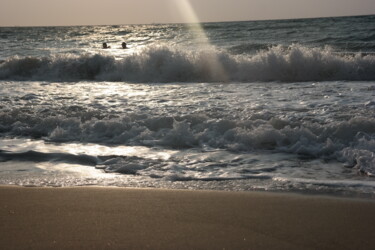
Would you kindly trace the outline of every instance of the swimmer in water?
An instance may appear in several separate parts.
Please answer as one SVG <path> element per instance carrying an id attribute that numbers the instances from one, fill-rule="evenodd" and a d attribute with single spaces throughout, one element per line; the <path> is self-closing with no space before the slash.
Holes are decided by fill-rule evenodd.
<path id="1" fill-rule="evenodd" d="M 127 44 L 124 42 L 122 42 L 122 49 L 127 49 Z"/>
<path id="2" fill-rule="evenodd" d="M 103 43 L 103 49 L 105 49 L 112 48 L 106 44 L 108 43 Z"/>

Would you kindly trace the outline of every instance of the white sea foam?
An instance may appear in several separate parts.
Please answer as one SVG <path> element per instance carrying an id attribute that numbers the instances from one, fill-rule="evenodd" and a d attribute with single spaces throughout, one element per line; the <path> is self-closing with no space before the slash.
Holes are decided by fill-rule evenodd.
<path id="1" fill-rule="evenodd" d="M 153 45 L 116 61 L 114 57 L 99 54 L 93 55 L 83 55 L 61 54 L 45 58 L 29 57 L 24 58 L 16 57 L 10 58 L 0 65 L 0 79 L 56 81 L 75 81 L 86 80 L 109 81 L 144 82 L 218 82 L 233 81 L 237 82 L 270 81 L 290 82 L 299 81 L 370 80 L 375 80 L 375 55 L 362 56 L 360 53 L 352 55 L 334 53 L 330 48 L 321 49 L 304 47 L 300 45 L 293 45 L 289 47 L 275 46 L 268 49 L 259 51 L 254 55 L 233 55 L 215 50 L 202 50 L 186 51 L 186 49 L 172 46 L 159 46 Z M 209 66 L 211 65 L 221 65 L 220 68 Z"/>
<path id="2" fill-rule="evenodd" d="M 178 121 L 174 120 L 172 128 L 168 123 L 156 126 L 152 122 L 156 119 L 142 116 L 141 120 L 91 120 L 83 122 L 78 119 L 60 117 L 44 119 L 39 119 L 35 117 L 31 120 L 16 121 L 23 118 L 14 117 L 8 124 L 3 124 L 3 133 L 14 136 L 25 136 L 38 137 L 42 135 L 47 140 L 54 142 L 66 142 L 73 141 L 118 144 L 127 144 L 153 146 L 162 146 L 170 148 L 189 148 L 200 147 L 204 145 L 214 148 L 221 148 L 239 152 L 244 151 L 273 150 L 316 158 L 335 159 L 355 168 L 364 173 L 371 175 L 375 174 L 374 154 L 375 150 L 375 139 L 366 135 L 375 133 L 375 118 L 354 118 L 348 121 L 334 122 L 326 124 L 303 122 L 290 124 L 286 120 L 282 127 L 275 126 L 273 120 L 236 121 L 222 120 L 218 121 L 206 120 L 194 116 L 182 118 Z M 119 166 L 118 171 L 123 173 L 123 168 Z"/>
<path id="3" fill-rule="evenodd" d="M 375 172 L 374 153 L 375 115 L 371 105 L 367 105 L 373 98 L 373 83 L 357 82 L 296 83 L 280 84 L 275 83 L 229 84 L 135 84 L 90 82 L 72 83 L 2 82 L 0 86 L 1 90 L 0 132 L 3 137 L 22 137 L 43 139 L 55 143 L 68 143 L 75 142 L 113 145 L 144 146 L 183 151 L 192 149 L 207 152 L 218 150 L 232 152 L 236 155 L 245 152 L 249 154 L 260 152 L 280 153 L 310 161 L 316 159 L 326 162 L 338 162 L 342 171 L 349 169 L 353 172 L 349 178 L 355 178 L 356 173 L 373 176 Z M 274 164 L 279 161 L 265 162 L 263 158 L 257 163 L 250 163 L 243 161 L 238 165 L 234 165 L 228 160 L 209 163 L 211 169 L 199 159 L 195 165 L 194 160 L 184 161 L 180 159 L 163 162 L 145 160 L 145 155 L 137 155 L 137 158 L 122 158 L 122 153 L 114 153 L 112 158 L 119 158 L 116 162 L 99 159 L 98 164 L 108 171 L 179 180 L 234 180 L 273 177 L 266 169 L 285 171 L 289 175 L 293 175 L 296 163 Z M 30 159 L 29 155 L 4 155 L 3 159 L 14 159 L 18 158 Z M 48 160 L 55 159 L 61 161 L 61 157 L 45 154 L 38 158 Z M 72 153 L 60 152 L 73 162 L 84 160 L 70 155 Z M 96 158 L 98 152 L 83 152 Z M 254 172 L 256 166 L 264 171 Z M 154 170 L 148 166 L 160 166 Z"/>

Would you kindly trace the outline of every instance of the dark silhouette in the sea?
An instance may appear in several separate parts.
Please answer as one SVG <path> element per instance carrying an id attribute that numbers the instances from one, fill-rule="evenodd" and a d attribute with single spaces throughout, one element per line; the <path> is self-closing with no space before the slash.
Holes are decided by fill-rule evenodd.
<path id="1" fill-rule="evenodd" d="M 103 49 L 105 49 L 112 48 L 106 44 L 108 43 L 103 43 Z"/>
<path id="2" fill-rule="evenodd" d="M 124 42 L 122 42 L 122 49 L 127 49 L 127 44 Z"/>

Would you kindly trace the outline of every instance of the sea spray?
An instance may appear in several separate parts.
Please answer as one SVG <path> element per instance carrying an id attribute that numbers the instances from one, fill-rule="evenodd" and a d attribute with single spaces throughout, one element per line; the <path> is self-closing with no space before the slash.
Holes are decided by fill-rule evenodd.
<path id="1" fill-rule="evenodd" d="M 176 47 L 154 45 L 118 60 L 113 57 L 101 54 L 91 55 L 81 55 L 65 54 L 39 58 L 35 57 L 13 57 L 0 64 L 0 80 L 72 81 L 110 81 L 170 83 L 175 82 L 248 82 L 258 81 L 265 82 L 275 81 L 282 82 L 315 81 L 364 81 L 375 80 L 375 56 L 356 53 L 352 55 L 335 53 L 331 48 L 327 47 L 323 49 L 315 48 L 310 48 L 295 44 L 288 47 L 277 45 L 264 50 L 259 50 L 255 55 L 233 55 L 226 52 L 213 49 L 189 51 Z M 209 58 L 217 58 L 218 62 L 224 70 L 224 74 L 220 74 L 211 67 L 206 67 L 212 63 Z"/>

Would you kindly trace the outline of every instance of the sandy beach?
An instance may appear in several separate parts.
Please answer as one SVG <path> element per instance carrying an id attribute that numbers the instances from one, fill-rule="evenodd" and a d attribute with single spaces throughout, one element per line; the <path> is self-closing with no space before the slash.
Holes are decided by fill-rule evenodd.
<path id="1" fill-rule="evenodd" d="M 371 200 L 350 199 L 288 194 L 281 194 L 258 192 L 226 192 L 112 188 L 90 187 L 66 188 L 27 188 L 2 186 L 0 190 L 0 244 L 3 249 L 183 249 L 372 249 L 375 245 L 375 202 Z"/>

